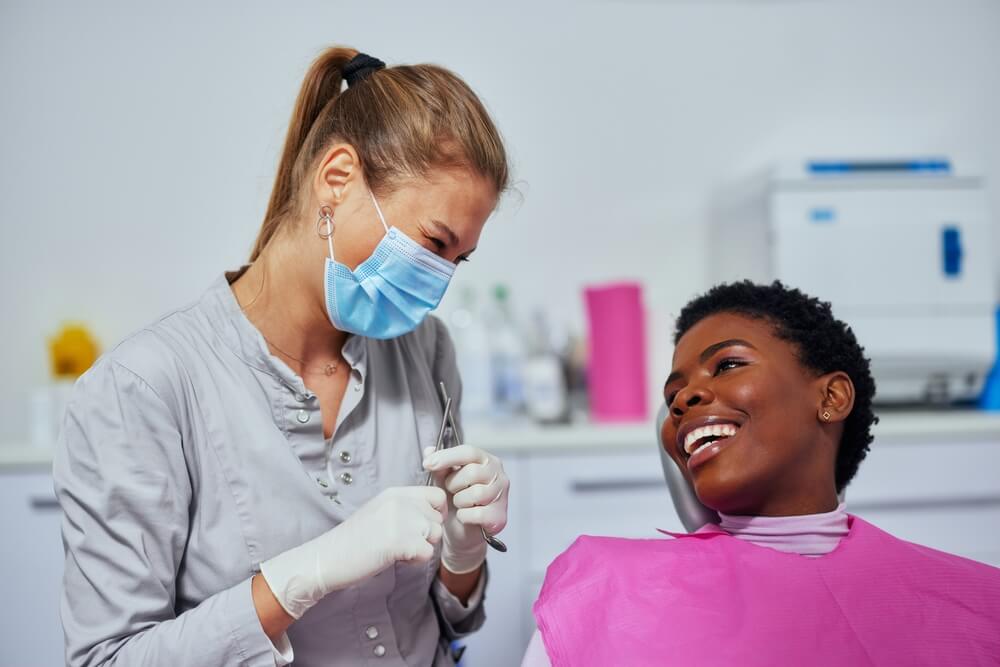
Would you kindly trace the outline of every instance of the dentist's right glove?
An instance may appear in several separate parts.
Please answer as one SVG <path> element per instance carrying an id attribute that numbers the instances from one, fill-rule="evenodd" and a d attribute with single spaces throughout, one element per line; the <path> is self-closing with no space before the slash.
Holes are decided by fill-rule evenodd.
<path id="1" fill-rule="evenodd" d="M 261 573 L 277 600 L 289 615 L 297 619 L 329 593 L 370 578 L 397 562 L 427 562 L 434 556 L 434 547 L 442 538 L 442 526 L 447 507 L 446 493 L 439 487 L 390 487 L 365 504 L 341 524 L 312 540 L 261 563 Z"/>
<path id="2" fill-rule="evenodd" d="M 493 536 L 503 530 L 507 523 L 507 516 L 509 480 L 499 458 L 479 448 L 468 445 L 461 445 L 436 452 L 425 450 L 424 468 L 431 472 L 448 493 L 448 499 L 452 506 L 445 521 L 441 558 L 442 565 L 453 574 L 464 574 L 477 570 L 486 559 L 487 546 L 483 534 L 484 529 Z"/>

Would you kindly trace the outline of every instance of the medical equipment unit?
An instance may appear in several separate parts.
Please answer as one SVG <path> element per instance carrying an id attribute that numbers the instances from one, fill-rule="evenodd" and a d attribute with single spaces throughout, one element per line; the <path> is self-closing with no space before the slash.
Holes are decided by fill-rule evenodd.
<path id="1" fill-rule="evenodd" d="M 707 255 L 712 283 L 742 279 L 766 282 L 776 279 L 832 304 L 836 316 L 850 325 L 870 357 L 877 386 L 876 402 L 884 404 L 972 402 L 979 394 L 996 356 L 994 322 L 996 303 L 992 223 L 982 178 L 956 170 L 949 160 L 936 158 L 892 160 L 805 160 L 784 165 L 723 194 L 712 221 Z"/>

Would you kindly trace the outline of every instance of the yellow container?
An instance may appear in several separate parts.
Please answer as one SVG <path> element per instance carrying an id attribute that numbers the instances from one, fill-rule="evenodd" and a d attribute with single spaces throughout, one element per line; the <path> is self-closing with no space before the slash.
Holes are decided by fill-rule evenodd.
<path id="1" fill-rule="evenodd" d="M 99 354 L 99 348 L 97 342 L 84 325 L 77 323 L 69 323 L 64 325 L 55 336 L 48 340 L 52 375 L 55 379 L 75 379 L 85 372 L 94 362 Z"/>

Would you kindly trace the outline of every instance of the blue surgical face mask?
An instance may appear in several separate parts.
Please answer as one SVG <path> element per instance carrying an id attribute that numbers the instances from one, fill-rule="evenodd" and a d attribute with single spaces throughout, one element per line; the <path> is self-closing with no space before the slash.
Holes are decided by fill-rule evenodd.
<path id="1" fill-rule="evenodd" d="M 389 339 L 410 332 L 420 324 L 429 312 L 439 305 L 457 266 L 421 246 L 395 227 L 389 228 L 375 197 L 371 194 L 373 204 L 386 233 L 370 257 L 353 270 L 335 260 L 332 241 L 333 223 L 331 216 L 321 217 L 320 224 L 326 226 L 324 235 L 328 241 L 330 254 L 325 263 L 325 298 L 328 315 L 334 326 L 343 331 L 376 339 Z"/>

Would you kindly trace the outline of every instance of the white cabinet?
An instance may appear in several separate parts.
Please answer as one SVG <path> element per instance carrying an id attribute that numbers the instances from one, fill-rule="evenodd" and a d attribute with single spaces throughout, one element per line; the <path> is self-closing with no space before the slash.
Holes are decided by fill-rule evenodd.
<path id="1" fill-rule="evenodd" d="M 1000 567 L 1000 437 L 945 438 L 933 437 L 877 440 L 846 492 L 848 510 L 900 538 Z"/>
<path id="2" fill-rule="evenodd" d="M 661 538 L 656 529 L 684 531 L 674 511 L 664 482 L 658 455 L 651 444 L 645 451 L 637 450 L 623 452 L 611 450 L 604 453 L 580 453 L 570 458 L 566 454 L 527 457 L 528 487 L 526 493 L 531 512 L 525 519 L 528 525 L 530 554 L 528 560 L 530 572 L 543 575 L 549 563 L 580 535 L 605 535 L 638 538 Z"/>
<path id="3" fill-rule="evenodd" d="M 0 629 L 0 664 L 30 667 L 54 667 L 65 664 L 63 653 L 63 638 L 59 614 L 59 599 L 63 568 L 63 552 L 60 533 L 60 513 L 53 493 L 51 476 L 46 469 L 0 468 L 0 557 L 0 572 L 3 578 L 2 590 L 5 610 Z"/>

